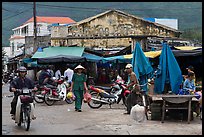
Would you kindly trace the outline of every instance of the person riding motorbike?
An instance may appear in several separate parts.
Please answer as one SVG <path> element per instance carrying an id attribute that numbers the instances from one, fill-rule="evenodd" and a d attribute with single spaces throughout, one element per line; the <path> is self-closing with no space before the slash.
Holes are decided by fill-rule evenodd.
<path id="1" fill-rule="evenodd" d="M 44 66 L 42 68 L 41 74 L 40 72 L 38 84 L 41 86 L 46 86 L 48 88 L 52 88 L 50 89 L 57 88 L 57 84 L 56 79 L 55 81 L 47 70 L 47 68 L 48 67 Z"/>
<path id="2" fill-rule="evenodd" d="M 51 85 L 56 86 L 56 82 L 55 84 L 56 81 L 55 81 L 47 70 L 46 66 L 44 66 L 43 65 L 42 70 L 39 76 L 39 82 L 38 80 L 39 85 L 48 85 L 46 84 L 53 86 Z"/>
<path id="3" fill-rule="evenodd" d="M 38 89 L 34 86 L 34 82 L 30 79 L 26 77 L 27 71 L 27 70 L 24 66 L 20 66 L 22 67 L 19 67 L 18 72 L 18 77 L 16 78 L 12 81 L 11 81 L 9 89 L 9 91 L 14 93 L 14 97 L 11 103 L 11 112 L 10 110 L 11 118 L 14 119 L 15 119 L 15 115 L 17 102 L 18 98 L 18 91 L 16 90 L 26 88 L 36 90 Z M 33 116 L 33 120 L 34 119 L 37 117 Z"/>

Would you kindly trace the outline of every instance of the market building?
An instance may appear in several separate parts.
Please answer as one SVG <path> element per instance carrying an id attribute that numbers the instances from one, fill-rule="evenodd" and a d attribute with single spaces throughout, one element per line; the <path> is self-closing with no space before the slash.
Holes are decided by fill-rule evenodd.
<path id="1" fill-rule="evenodd" d="M 52 27 L 51 34 L 51 46 L 63 46 L 76 45 L 86 47 L 92 49 L 109 49 L 118 48 L 119 51 L 124 48 L 129 46 L 133 46 L 136 42 L 140 42 L 144 51 L 146 50 L 147 46 L 147 38 L 152 37 L 174 37 L 176 38 L 180 36 L 181 32 L 176 29 L 154 22 L 149 21 L 133 15 L 123 12 L 119 10 L 109 10 L 107 11 L 92 17 L 85 19 L 74 24 L 69 26 L 56 26 Z"/>

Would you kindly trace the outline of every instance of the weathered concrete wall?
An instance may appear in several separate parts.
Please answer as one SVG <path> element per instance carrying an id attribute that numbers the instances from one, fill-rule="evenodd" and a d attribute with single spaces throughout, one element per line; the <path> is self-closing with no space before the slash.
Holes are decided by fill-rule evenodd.
<path id="1" fill-rule="evenodd" d="M 93 47 L 91 48 L 98 47 L 103 47 L 107 48 L 116 47 L 125 47 L 130 46 L 129 41 L 131 41 L 131 38 L 122 38 L 118 39 L 114 38 L 110 39 L 70 39 L 66 40 L 60 39 L 62 40 L 58 39 L 54 39 L 54 37 L 51 41 L 51 45 L 56 46 L 60 46 L 77 45 L 87 47 Z"/>
<path id="2" fill-rule="evenodd" d="M 25 50 L 26 54 L 31 54 L 33 52 L 34 38 L 33 36 L 26 36 L 25 39 Z M 36 42 L 37 40 L 36 44 L 38 47 L 47 46 L 49 46 L 51 42 L 50 38 L 52 37 L 50 36 L 37 36 Z"/>
<path id="3" fill-rule="evenodd" d="M 76 44 L 80 46 L 91 47 L 110 47 L 125 46 L 129 46 L 129 44 L 130 38 L 117 38 L 117 36 L 145 36 L 149 35 L 162 36 L 167 36 L 172 37 L 176 36 L 175 32 L 166 29 L 160 26 L 156 26 L 155 24 L 146 22 L 142 20 L 129 16 L 116 12 L 111 12 L 104 15 L 94 19 L 88 22 L 80 23 L 82 24 L 66 27 L 67 26 L 54 27 L 52 28 L 51 39 L 51 45 L 56 46 L 63 46 L 72 45 Z M 102 37 L 106 37 L 104 36 L 111 36 L 116 38 L 107 39 L 103 38 L 99 39 L 98 38 Z M 98 39 L 88 39 L 87 37 L 97 38 Z M 86 37 L 86 39 L 81 40 L 81 37 Z M 80 39 L 75 39 L 78 37 Z"/>

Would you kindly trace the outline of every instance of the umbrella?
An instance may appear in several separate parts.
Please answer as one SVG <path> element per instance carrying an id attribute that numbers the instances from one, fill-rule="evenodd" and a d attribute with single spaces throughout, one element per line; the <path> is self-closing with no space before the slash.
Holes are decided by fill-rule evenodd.
<path id="1" fill-rule="evenodd" d="M 133 68 L 133 70 L 137 77 L 139 81 L 140 85 L 142 85 L 141 88 L 142 89 L 145 91 L 147 91 L 147 79 L 151 77 L 152 75 L 153 69 L 143 51 L 141 48 L 140 44 L 137 42 L 134 49 L 133 54 L 132 62 Z"/>
<path id="2" fill-rule="evenodd" d="M 167 44 L 168 43 L 163 43 L 162 46 L 162 52 L 159 59 L 159 66 L 160 72 L 155 79 L 154 87 L 154 91 L 157 93 L 161 93 L 165 91 L 164 90 L 165 84 L 169 83 L 171 87 L 172 92 L 176 94 L 178 93 L 179 87 L 182 82 L 182 74 L 179 66 L 170 48 Z"/>

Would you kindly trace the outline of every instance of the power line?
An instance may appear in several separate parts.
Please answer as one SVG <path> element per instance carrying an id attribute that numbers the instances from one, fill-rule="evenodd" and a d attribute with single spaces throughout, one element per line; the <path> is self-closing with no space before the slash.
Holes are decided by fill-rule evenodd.
<path id="1" fill-rule="evenodd" d="M 172 8 L 168 7 L 169 8 L 163 7 L 165 8 L 137 8 L 131 9 L 127 8 L 129 9 L 123 8 L 119 8 L 119 10 L 127 10 L 131 11 L 144 10 L 176 10 L 191 9 L 197 9 L 201 10 L 203 8 L 201 7 L 195 7 L 197 8 L 191 7 L 176 8 Z M 38 6 L 54 7 L 57 8 L 64 8 L 79 9 L 83 9 L 98 10 L 109 10 L 114 8 L 102 8 L 86 7 L 82 7 L 66 6 L 52 5 L 42 4 L 35 4 Z M 32 5 L 31 3 L 17 2 L 18 3 L 14 2 L 17 4 L 21 4 Z"/>
<path id="2" fill-rule="evenodd" d="M 32 10 L 30 8 L 25 10 L 21 12 L 19 12 L 19 13 L 8 17 L 2 20 L 4 21 L 11 18 L 21 14 L 27 11 Z"/>
<path id="3" fill-rule="evenodd" d="M 53 5 L 41 4 L 35 4 L 39 7 L 50 7 L 64 9 L 68 9 L 72 8 L 71 9 L 80 11 L 83 10 L 87 10 L 84 12 L 93 12 L 93 10 L 100 12 L 102 12 L 102 10 L 109 10 L 112 8 L 96 8 L 90 7 L 92 8 L 88 7 L 90 8 L 84 7 L 78 7 L 62 6 Z M 182 8 L 150 8 L 146 9 L 148 8 L 136 9 L 128 9 L 122 8 L 118 10 L 120 10 L 131 11 L 129 12 L 133 11 L 137 11 L 140 10 L 141 12 L 147 10 L 177 10 Z M 32 3 L 16 2 L 12 2 L 12 4 L 31 5 L 32 7 Z M 165 15 L 163 14 L 162 16 L 176 16 L 176 14 L 170 14 L 167 12 L 166 11 Z M 197 8 L 189 7 L 185 7 L 185 9 L 199 9 L 199 10 L 203 8 L 201 7 L 195 7 Z M 147 15 L 150 13 L 137 13 L 137 15 L 142 15 L 147 14 Z M 189 13 L 185 12 L 187 14 L 183 14 L 179 13 L 179 15 L 185 16 L 183 15 L 189 15 Z M 158 13 L 151 12 L 151 14 L 156 14 Z"/>
<path id="4" fill-rule="evenodd" d="M 2 10 L 13 13 L 19 13 L 19 11 L 13 11 L 6 9 L 2 7 Z"/>

